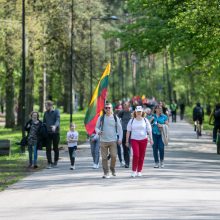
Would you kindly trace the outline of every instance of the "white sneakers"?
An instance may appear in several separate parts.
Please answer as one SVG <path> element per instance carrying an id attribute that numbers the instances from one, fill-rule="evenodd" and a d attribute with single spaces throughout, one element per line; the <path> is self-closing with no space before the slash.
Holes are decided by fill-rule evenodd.
<path id="1" fill-rule="evenodd" d="M 111 178 L 110 177 L 109 174 L 104 174 L 102 178 L 107 179 Z"/>
<path id="2" fill-rule="evenodd" d="M 70 170 L 75 170 L 75 165 L 73 166 L 72 167 L 71 165 Z"/>
<path id="3" fill-rule="evenodd" d="M 141 177 L 142 175 L 141 171 L 140 173 L 139 171 L 137 174 L 138 177 Z"/>
<path id="4" fill-rule="evenodd" d="M 124 167 L 125 165 L 124 161 L 123 163 L 122 161 L 120 164 L 120 167 Z"/>
<path id="5" fill-rule="evenodd" d="M 94 169 L 98 169 L 99 168 L 99 164 L 95 164 L 95 162 L 92 167 Z"/>
<path id="6" fill-rule="evenodd" d="M 163 168 L 164 168 L 164 162 L 162 161 L 160 161 L 160 167 Z"/>
<path id="7" fill-rule="evenodd" d="M 131 174 L 131 177 L 134 178 L 137 176 L 138 177 L 142 177 L 142 173 L 141 172 L 137 172 L 133 171 Z"/>
<path id="8" fill-rule="evenodd" d="M 159 163 L 155 163 L 154 168 L 159 168 Z"/>
<path id="9" fill-rule="evenodd" d="M 137 172 L 134 171 L 131 173 L 131 177 L 134 178 L 137 176 Z"/>
<path id="10" fill-rule="evenodd" d="M 160 168 L 158 167 L 163 168 L 164 168 L 164 162 L 162 161 L 161 160 L 159 165 L 159 163 L 155 163 L 154 168 Z"/>

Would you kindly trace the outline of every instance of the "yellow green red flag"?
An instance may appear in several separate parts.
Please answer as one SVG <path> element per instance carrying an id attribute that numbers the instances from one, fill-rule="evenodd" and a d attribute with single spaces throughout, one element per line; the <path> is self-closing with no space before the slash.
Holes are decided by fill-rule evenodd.
<path id="1" fill-rule="evenodd" d="M 102 111 L 104 107 L 106 98 L 107 96 L 108 78 L 110 73 L 110 69 L 111 67 L 110 62 L 106 67 L 106 68 L 101 77 L 95 90 L 93 94 L 87 111 L 85 116 L 84 123 L 88 134 L 90 135 L 94 132 L 96 123 L 98 118 Z"/>

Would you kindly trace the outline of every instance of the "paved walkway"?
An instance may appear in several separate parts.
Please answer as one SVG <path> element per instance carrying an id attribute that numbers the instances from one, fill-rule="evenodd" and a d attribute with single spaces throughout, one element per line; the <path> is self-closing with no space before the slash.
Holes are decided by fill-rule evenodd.
<path id="1" fill-rule="evenodd" d="M 69 162 L 67 158 L 67 152 L 63 152 L 59 168 L 50 170 L 45 170 L 35 173 L 0 193 L 0 220 L 37 220 L 41 219 L 70 220 L 86 219 L 93 220 L 101 219 L 110 220 L 165 219 L 194 219 L 198 220 L 203 219 L 220 219 L 220 194 L 219 155 L 216 154 L 216 149 L 215 145 L 211 143 L 211 138 L 204 135 L 198 141 L 194 132 L 192 126 L 184 122 L 170 123 L 170 143 L 166 150 L 165 169 L 153 169 L 152 149 L 149 145 L 143 173 L 144 177 L 133 179 L 129 177 L 130 173 L 130 169 L 120 168 L 117 164 L 117 177 L 106 179 L 101 178 L 102 172 L 101 167 L 98 171 L 91 168 L 91 159 L 88 145 L 81 146 L 78 155 L 75 171 L 69 171 Z"/>

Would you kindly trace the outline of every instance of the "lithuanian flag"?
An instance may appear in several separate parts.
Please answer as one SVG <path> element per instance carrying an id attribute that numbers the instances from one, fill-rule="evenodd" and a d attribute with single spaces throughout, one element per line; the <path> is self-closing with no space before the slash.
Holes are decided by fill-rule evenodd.
<path id="1" fill-rule="evenodd" d="M 110 62 L 106 67 L 106 68 L 101 77 L 95 90 L 93 94 L 87 111 L 85 116 L 84 123 L 88 134 L 90 135 L 94 132 L 97 120 L 100 115 L 101 114 L 105 104 L 105 102 L 107 95 L 108 79 L 110 72 Z"/>

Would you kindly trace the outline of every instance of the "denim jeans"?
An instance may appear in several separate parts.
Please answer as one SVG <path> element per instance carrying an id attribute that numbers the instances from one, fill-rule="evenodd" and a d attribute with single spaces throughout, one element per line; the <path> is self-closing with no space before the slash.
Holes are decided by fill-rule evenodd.
<path id="1" fill-rule="evenodd" d="M 98 138 L 97 140 L 91 141 L 90 140 L 91 152 L 93 160 L 93 163 L 97 165 L 98 163 L 99 165 L 100 150 L 100 142 Z"/>
<path id="2" fill-rule="evenodd" d="M 28 146 L 29 158 L 29 164 L 31 165 L 35 164 L 33 165 L 37 165 L 37 156 L 38 158 L 37 149 L 37 145 L 33 145 L 35 146 Z M 34 156 L 34 162 L 33 159 L 33 154 Z"/>
<path id="3" fill-rule="evenodd" d="M 152 147 L 153 147 L 153 154 L 155 163 L 158 163 L 159 161 L 158 153 L 159 151 L 160 161 L 162 161 L 164 160 L 164 144 L 162 140 L 162 135 L 154 134 L 153 135 L 153 141 L 154 143 Z"/>

